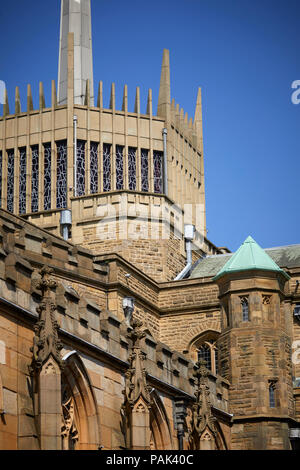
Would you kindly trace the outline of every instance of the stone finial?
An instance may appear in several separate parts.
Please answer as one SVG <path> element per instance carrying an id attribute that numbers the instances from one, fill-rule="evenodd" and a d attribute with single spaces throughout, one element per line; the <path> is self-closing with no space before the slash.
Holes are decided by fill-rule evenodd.
<path id="1" fill-rule="evenodd" d="M 152 108 L 152 89 L 149 89 L 148 94 L 147 105 L 146 114 L 152 116 L 153 111 Z"/>
<path id="2" fill-rule="evenodd" d="M 3 115 L 4 117 L 9 115 L 10 113 L 9 109 L 9 105 L 7 89 L 5 87 L 4 94 L 4 98 L 3 111 Z"/>
<path id="3" fill-rule="evenodd" d="M 136 90 L 136 94 L 134 110 L 135 113 L 140 114 L 140 87 L 137 87 Z"/>
<path id="4" fill-rule="evenodd" d="M 203 127 L 202 120 L 202 92 L 200 87 L 198 90 L 196 105 L 194 119 L 194 124 L 197 137 L 197 142 L 199 149 L 200 147 L 201 153 L 203 150 L 203 130 L 202 125 Z"/>
<path id="5" fill-rule="evenodd" d="M 51 85 L 51 104 L 52 108 L 55 108 L 57 105 L 57 96 L 55 80 L 52 80 Z"/>
<path id="6" fill-rule="evenodd" d="M 58 331 L 59 327 L 55 317 L 56 305 L 52 299 L 51 289 L 56 288 L 58 283 L 51 277 L 53 270 L 47 266 L 45 266 L 40 270 L 41 280 L 36 283 L 36 289 L 40 290 L 42 294 L 42 299 L 37 311 L 39 314 L 39 319 L 34 328 L 35 334 L 31 351 L 33 353 L 33 357 L 31 367 L 31 371 L 38 370 L 42 368 L 51 355 L 61 369 L 62 369 L 62 361 L 60 353 L 62 346 L 58 336 Z"/>
<path id="7" fill-rule="evenodd" d="M 86 83 L 85 98 L 84 105 L 90 107 L 91 100 L 90 93 L 90 80 L 88 79 L 87 78 Z"/>
<path id="8" fill-rule="evenodd" d="M 132 319 L 130 323 L 132 329 L 128 335 L 128 338 L 132 340 L 131 352 L 129 356 L 129 360 L 130 366 L 125 375 L 125 389 L 123 393 L 125 396 L 125 401 L 124 406 L 128 403 L 132 409 L 141 398 L 145 404 L 149 409 L 151 406 L 151 400 L 149 388 L 150 388 L 147 384 L 147 373 L 144 366 L 144 362 L 146 358 L 146 354 L 141 349 L 140 341 L 147 335 L 143 329 L 143 322 L 137 319 Z"/>
<path id="9" fill-rule="evenodd" d="M 126 84 L 124 86 L 123 96 L 122 107 L 122 111 L 127 112 L 128 112 L 128 88 Z"/>
<path id="10" fill-rule="evenodd" d="M 215 419 L 212 414 L 210 398 L 210 390 L 208 384 L 208 378 L 209 372 L 206 366 L 206 362 L 203 360 L 201 360 L 195 364 L 195 366 L 193 375 L 195 378 L 196 393 L 195 391 L 196 402 L 193 406 L 191 428 L 190 435 L 196 435 L 200 439 L 205 430 L 209 430 L 214 436 L 216 432 L 215 425 Z"/>
<path id="11" fill-rule="evenodd" d="M 30 84 L 28 84 L 27 89 L 27 112 L 31 112 L 33 109 L 33 102 L 31 88 Z"/>
<path id="12" fill-rule="evenodd" d="M 16 87 L 15 92 L 15 114 L 20 114 L 21 112 L 21 107 L 20 94 L 19 87 Z"/>
<path id="13" fill-rule="evenodd" d="M 111 88 L 111 93 L 110 98 L 109 109 L 113 110 L 114 112 L 115 110 L 115 83 L 112 83 Z"/>
<path id="14" fill-rule="evenodd" d="M 39 84 L 39 109 L 42 110 L 45 108 L 45 100 L 43 84 L 41 81 Z"/>
<path id="15" fill-rule="evenodd" d="M 170 69 L 169 50 L 164 49 L 163 54 L 163 59 L 162 64 L 160 85 L 157 112 L 157 116 L 164 117 L 166 121 L 170 120 L 171 91 L 170 86 Z"/>
<path id="16" fill-rule="evenodd" d="M 101 80 L 99 83 L 98 92 L 97 107 L 102 109 L 103 107 L 103 83 Z"/>

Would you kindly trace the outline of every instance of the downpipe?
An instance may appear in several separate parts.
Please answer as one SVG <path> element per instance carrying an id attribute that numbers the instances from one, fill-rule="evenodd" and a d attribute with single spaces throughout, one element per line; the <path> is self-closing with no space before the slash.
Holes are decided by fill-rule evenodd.
<path id="1" fill-rule="evenodd" d="M 189 272 L 192 266 L 192 242 L 194 238 L 195 230 L 195 226 L 193 225 L 185 225 L 184 228 L 184 234 L 186 250 L 186 260 L 187 264 L 186 265 L 180 273 L 176 276 L 174 280 L 180 280 L 184 278 Z"/>
<path id="2" fill-rule="evenodd" d="M 73 118 L 74 134 L 74 144 L 73 142 L 74 150 L 74 179 L 73 192 L 75 198 L 77 195 L 77 127 L 78 119 L 76 115 L 75 114 Z"/>
<path id="3" fill-rule="evenodd" d="M 168 193 L 168 183 L 167 164 L 167 130 L 165 127 L 162 132 L 163 136 L 163 146 L 164 164 L 164 175 L 163 173 L 164 181 L 164 193 L 167 197 Z"/>

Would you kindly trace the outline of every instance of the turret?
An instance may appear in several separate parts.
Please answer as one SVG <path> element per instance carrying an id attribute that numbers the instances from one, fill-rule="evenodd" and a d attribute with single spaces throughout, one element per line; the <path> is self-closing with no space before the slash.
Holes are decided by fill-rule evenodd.
<path id="1" fill-rule="evenodd" d="M 284 287 L 289 277 L 252 238 L 248 237 L 237 251 L 214 278 L 219 287 L 220 299 L 222 307 L 222 332 L 219 339 L 220 367 L 220 374 L 231 382 L 229 400 L 233 416 L 232 449 L 290 449 L 289 424 L 293 418 L 291 354 L 291 342 L 289 332 L 289 324 L 284 305 Z"/>

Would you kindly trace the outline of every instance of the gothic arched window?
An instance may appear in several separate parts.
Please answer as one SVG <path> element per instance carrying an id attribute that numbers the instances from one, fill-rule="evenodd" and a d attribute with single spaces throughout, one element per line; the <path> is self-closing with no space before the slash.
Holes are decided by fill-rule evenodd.
<path id="1" fill-rule="evenodd" d="M 245 321 L 249 321 L 249 310 L 248 299 L 247 297 L 243 297 L 241 298 L 242 312 L 242 320 Z"/>
<path id="2" fill-rule="evenodd" d="M 218 374 L 218 350 L 216 345 L 217 337 L 211 334 L 200 340 L 195 344 L 196 348 L 197 356 L 197 360 L 204 360 L 206 363 L 206 367 L 214 374 Z"/>
<path id="3" fill-rule="evenodd" d="M 199 360 L 203 360 L 206 362 L 206 366 L 210 371 L 211 369 L 211 361 L 212 357 L 211 349 L 210 345 L 208 343 L 204 343 L 198 350 L 198 362 Z"/>

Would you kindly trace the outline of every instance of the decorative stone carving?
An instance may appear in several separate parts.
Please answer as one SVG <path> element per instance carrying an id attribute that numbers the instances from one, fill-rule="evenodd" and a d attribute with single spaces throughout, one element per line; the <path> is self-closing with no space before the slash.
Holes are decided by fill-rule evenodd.
<path id="1" fill-rule="evenodd" d="M 132 409 L 141 397 L 145 405 L 150 409 L 151 405 L 150 388 L 147 384 L 147 373 L 144 366 L 144 362 L 146 358 L 146 354 L 141 349 L 140 342 L 146 335 L 145 331 L 142 329 L 143 323 L 139 319 L 134 319 L 130 322 L 132 329 L 127 336 L 132 342 L 131 352 L 129 356 L 130 367 L 125 374 L 125 389 L 123 393 L 125 397 L 124 407 L 128 403 Z"/>
<path id="2" fill-rule="evenodd" d="M 208 378 L 209 372 L 205 365 L 205 360 L 201 360 L 195 364 L 195 370 L 193 374 L 195 378 L 196 392 L 195 391 L 196 402 L 193 406 L 190 434 L 190 439 L 196 441 L 199 443 L 202 438 L 206 438 L 206 434 L 214 437 L 216 436 L 215 419 L 212 414 L 210 398 L 210 390 L 208 384 Z"/>
<path id="3" fill-rule="evenodd" d="M 39 314 L 39 319 L 34 328 L 35 334 L 33 341 L 33 346 L 31 349 L 33 356 L 31 367 L 30 366 L 31 372 L 41 369 L 51 355 L 62 370 L 63 365 L 60 353 L 62 346 L 58 336 L 58 331 L 59 327 L 55 317 L 56 304 L 53 302 L 51 294 L 51 289 L 57 287 L 57 282 L 50 277 L 50 274 L 54 271 L 47 266 L 45 266 L 40 270 L 41 280 L 36 283 L 35 287 L 42 292 L 42 300 L 37 310 Z M 47 373 L 51 373 L 50 369 Z"/>
<path id="4" fill-rule="evenodd" d="M 75 449 L 76 444 L 78 440 L 79 436 L 76 424 L 75 422 L 74 403 L 73 397 L 68 397 L 63 401 L 62 406 L 62 426 L 61 430 L 62 442 L 62 450 L 71 450 Z"/>

